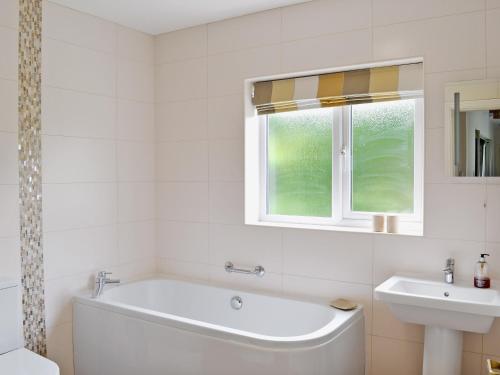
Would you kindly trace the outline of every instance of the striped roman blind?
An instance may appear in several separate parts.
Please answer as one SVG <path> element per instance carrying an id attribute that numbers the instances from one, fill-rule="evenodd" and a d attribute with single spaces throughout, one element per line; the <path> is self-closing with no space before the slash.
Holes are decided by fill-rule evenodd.
<path id="1" fill-rule="evenodd" d="M 259 114 L 266 114 L 322 107 L 328 107 L 382 101 L 396 100 L 406 98 L 413 98 L 422 96 L 423 90 L 423 63 L 409 63 L 404 64 L 353 70 L 285 79 L 262 81 L 254 83 L 252 100 Z"/>

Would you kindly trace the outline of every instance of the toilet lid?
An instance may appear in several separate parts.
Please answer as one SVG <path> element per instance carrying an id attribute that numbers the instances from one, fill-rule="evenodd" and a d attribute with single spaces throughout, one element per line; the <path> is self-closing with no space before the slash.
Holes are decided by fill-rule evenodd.
<path id="1" fill-rule="evenodd" d="M 59 368 L 55 363 L 28 350 L 23 348 L 0 355 L 0 374 L 19 375 L 59 375 Z"/>

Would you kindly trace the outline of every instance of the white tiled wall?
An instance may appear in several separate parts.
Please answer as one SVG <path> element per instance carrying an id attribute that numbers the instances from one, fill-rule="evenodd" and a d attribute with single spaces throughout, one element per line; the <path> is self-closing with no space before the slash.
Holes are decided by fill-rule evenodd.
<path id="1" fill-rule="evenodd" d="M 500 55 L 498 51 L 500 4 L 497 0 L 318 0 L 310 2 L 161 35 L 155 38 L 157 151 L 156 155 L 158 215 L 157 246 L 160 270 L 165 273 L 299 295 L 314 295 L 327 299 L 345 295 L 365 304 L 367 323 L 367 368 L 374 375 L 389 375 L 402 373 L 421 374 L 423 327 L 400 323 L 384 305 L 372 300 L 372 288 L 397 271 L 439 273 L 448 255 L 457 259 L 457 277 L 470 279 L 479 253 L 485 249 L 490 252 L 493 277 L 500 279 L 500 193 L 498 180 L 468 179 L 460 181 L 444 176 L 444 119 L 443 96 L 445 82 L 500 76 Z M 332 67 L 423 55 L 425 62 L 426 142 L 425 201 L 425 238 L 252 227 L 243 226 L 243 79 L 256 76 Z M 498 320 L 489 335 L 465 335 L 463 375 L 484 375 L 484 356 L 500 355 L 500 324 Z M 262 263 L 268 272 L 264 278 L 258 279 L 226 274 L 222 266 L 226 260 L 249 266 Z"/>
<path id="2" fill-rule="evenodd" d="M 44 238 L 49 356 L 58 362 L 64 375 L 72 375 L 71 296 L 88 288 L 93 272 L 106 267 L 126 279 L 152 274 L 157 267 L 164 273 L 295 295 L 313 295 L 326 300 L 343 295 L 364 303 L 366 316 L 367 368 L 372 375 L 398 375 L 402 368 L 415 375 L 421 372 L 423 327 L 400 323 L 384 305 L 373 300 L 372 288 L 396 271 L 439 273 L 446 256 L 456 257 L 458 278 L 470 278 L 478 252 L 490 251 L 493 277 L 500 279 L 500 193 L 498 180 L 451 179 L 443 175 L 443 83 L 500 76 L 500 55 L 497 50 L 500 0 L 317 0 L 307 3 L 169 33 L 155 38 L 45 1 L 43 55 L 43 160 Z M 425 58 L 426 111 L 425 232 L 424 238 L 251 227 L 243 225 L 243 78 L 346 65 L 419 55 Z M 17 0 L 0 1 L 0 199 L 0 275 L 19 276 L 17 157 Z M 484 358 L 500 356 L 500 321 L 496 321 L 490 335 L 465 335 L 463 375 L 485 375 Z M 264 264 L 268 272 L 262 280 L 224 273 L 223 264 L 227 260 L 244 265 Z"/>
<path id="3" fill-rule="evenodd" d="M 154 78 L 154 45 L 153 37 L 45 1 L 43 19 L 43 106 L 42 115 L 44 252 L 45 258 L 46 298 L 49 357 L 57 361 L 64 375 L 73 374 L 71 314 L 71 295 L 87 290 L 96 271 L 102 269 L 114 271 L 117 277 L 128 279 L 153 274 L 156 268 L 155 255 L 155 229 Z"/>
<path id="4" fill-rule="evenodd" d="M 19 233 L 18 183 L 17 144 L 18 111 L 17 104 L 18 91 L 17 80 L 17 55 L 18 9 L 16 1 L 6 1 L 1 3 L 0 10 L 0 46 L 1 50 L 0 67 L 0 275 L 8 277 L 18 278 L 20 276 Z"/>

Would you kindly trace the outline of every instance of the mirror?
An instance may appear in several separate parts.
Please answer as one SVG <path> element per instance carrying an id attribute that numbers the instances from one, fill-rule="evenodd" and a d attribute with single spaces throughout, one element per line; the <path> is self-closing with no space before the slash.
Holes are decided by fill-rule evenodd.
<path id="1" fill-rule="evenodd" d="M 446 161 L 448 171 L 450 176 L 467 177 L 485 177 L 500 176 L 500 81 L 495 80 L 475 81 L 451 83 L 445 86 L 445 111 Z"/>

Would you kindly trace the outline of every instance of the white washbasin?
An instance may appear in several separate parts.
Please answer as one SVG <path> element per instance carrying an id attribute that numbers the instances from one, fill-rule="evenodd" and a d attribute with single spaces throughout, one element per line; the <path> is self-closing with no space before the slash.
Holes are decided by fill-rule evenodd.
<path id="1" fill-rule="evenodd" d="M 385 302 L 400 320 L 413 323 L 428 325 L 436 325 L 457 330 L 481 333 L 488 333 L 495 317 L 500 317 L 500 292 L 495 289 L 480 289 L 458 283 L 454 284 L 447 284 L 443 282 L 413 278 L 394 276 L 384 282 L 375 289 L 375 298 Z"/>
<path id="2" fill-rule="evenodd" d="M 423 370 L 423 375 L 460 375 L 463 344 L 463 331 L 482 333 L 488 333 L 495 318 L 500 317 L 500 293 L 498 289 L 479 289 L 463 283 L 450 284 L 440 281 L 420 279 L 411 277 L 393 276 L 375 288 L 375 298 L 386 303 L 397 318 L 405 322 L 425 325 L 424 359 Z"/>
<path id="3" fill-rule="evenodd" d="M 500 316 L 500 293 L 498 289 L 479 289 L 463 283 L 449 284 L 438 281 L 398 276 L 393 276 L 375 288 L 375 298 L 386 303 L 394 314 L 402 321 L 425 325 L 424 361 L 423 370 L 423 375 L 459 375 L 462 350 L 462 331 L 481 333 L 487 333 L 490 329 L 495 318 Z"/>

